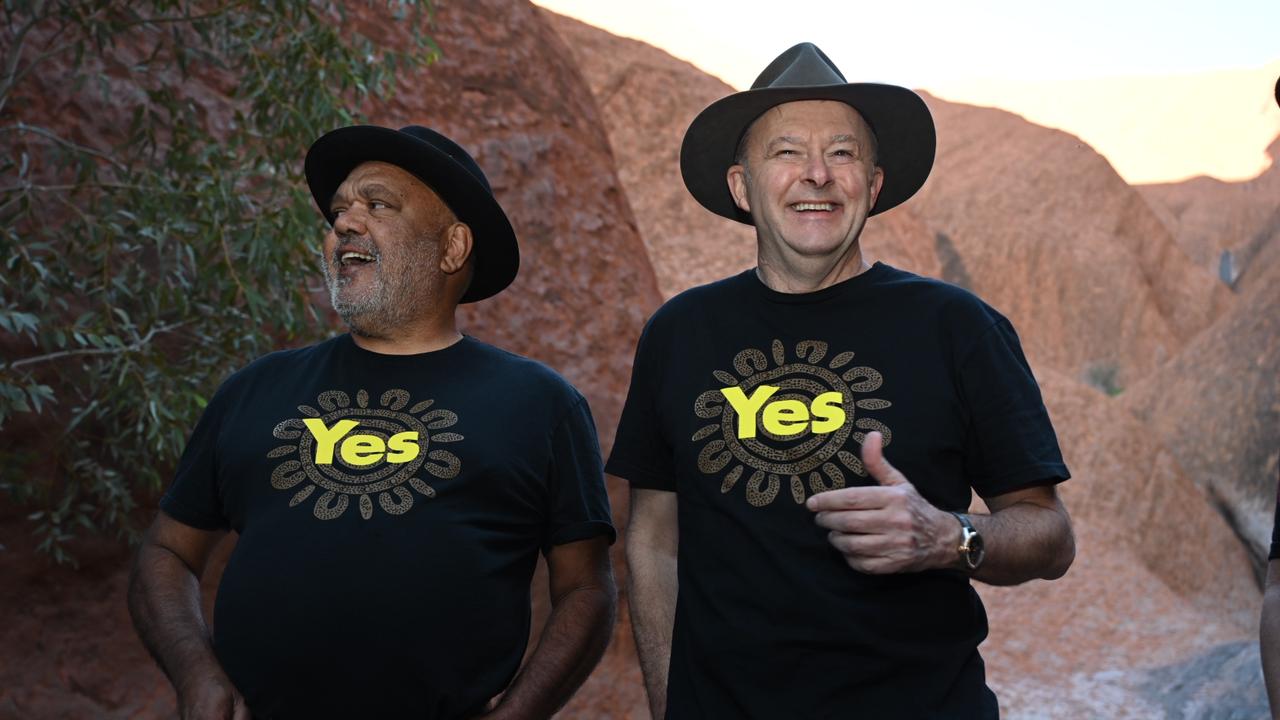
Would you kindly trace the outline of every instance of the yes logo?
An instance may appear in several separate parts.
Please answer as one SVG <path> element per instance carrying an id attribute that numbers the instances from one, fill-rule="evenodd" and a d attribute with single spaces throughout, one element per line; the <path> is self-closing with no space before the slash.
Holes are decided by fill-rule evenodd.
<path id="1" fill-rule="evenodd" d="M 332 465 L 336 446 L 343 461 L 352 466 L 368 466 L 383 460 L 396 464 L 409 463 L 420 454 L 419 433 L 415 431 L 406 431 L 394 434 L 384 442 L 379 436 L 365 434 L 347 435 L 359 425 L 356 420 L 340 420 L 331 428 L 326 426 L 322 420 L 308 417 L 303 422 L 316 440 L 316 452 L 314 460 L 315 465 Z"/>
<path id="2" fill-rule="evenodd" d="M 720 391 L 738 415 L 737 438 L 742 439 L 754 438 L 757 434 L 757 416 L 767 432 L 776 436 L 788 436 L 800 434 L 809 428 L 815 434 L 832 433 L 844 425 L 847 416 L 843 408 L 843 395 L 839 392 L 833 391 L 821 393 L 807 406 L 803 401 L 794 399 L 780 399 L 769 402 L 769 398 L 780 390 L 778 386 L 759 385 L 748 398 L 740 387 L 727 387 Z"/>

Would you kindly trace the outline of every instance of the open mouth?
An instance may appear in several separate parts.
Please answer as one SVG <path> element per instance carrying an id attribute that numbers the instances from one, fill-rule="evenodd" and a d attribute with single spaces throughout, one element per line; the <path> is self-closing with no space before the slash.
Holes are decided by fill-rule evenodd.
<path id="1" fill-rule="evenodd" d="M 800 202 L 793 203 L 788 206 L 791 210 L 802 213 L 828 213 L 833 212 L 839 207 L 837 204 L 828 202 Z"/>
<path id="2" fill-rule="evenodd" d="M 355 251 L 343 251 L 338 254 L 338 264 L 342 267 L 356 267 L 372 263 L 376 261 L 376 256 L 371 254 Z"/>

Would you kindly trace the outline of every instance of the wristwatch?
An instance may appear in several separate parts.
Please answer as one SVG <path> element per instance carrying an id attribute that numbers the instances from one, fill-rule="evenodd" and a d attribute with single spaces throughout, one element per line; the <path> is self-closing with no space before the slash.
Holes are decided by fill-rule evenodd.
<path id="1" fill-rule="evenodd" d="M 962 536 L 958 551 L 964 560 L 969 571 L 975 571 L 981 564 L 985 556 L 985 550 L 982 536 L 978 533 L 967 515 L 962 513 L 952 512 L 962 526 Z"/>

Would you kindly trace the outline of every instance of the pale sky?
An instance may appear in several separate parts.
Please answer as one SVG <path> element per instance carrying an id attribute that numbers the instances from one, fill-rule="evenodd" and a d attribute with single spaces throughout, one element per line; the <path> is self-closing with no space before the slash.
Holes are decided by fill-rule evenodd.
<path id="1" fill-rule="evenodd" d="M 995 0 L 877 3 L 831 0 L 682 0 L 534 0 L 537 4 L 617 34 L 648 42 L 742 89 L 781 51 L 801 41 L 812 41 L 824 50 L 851 81 L 886 82 L 924 90 L 944 99 L 1005 108 L 1038 123 L 1072 132 L 1099 150 L 1130 183 L 1173 181 L 1204 174 L 1231 181 L 1252 178 L 1270 165 L 1264 149 L 1280 132 L 1280 113 L 1272 94 L 1280 66 L 1280 0 L 1164 0 L 1075 0 L 1071 2 Z"/>

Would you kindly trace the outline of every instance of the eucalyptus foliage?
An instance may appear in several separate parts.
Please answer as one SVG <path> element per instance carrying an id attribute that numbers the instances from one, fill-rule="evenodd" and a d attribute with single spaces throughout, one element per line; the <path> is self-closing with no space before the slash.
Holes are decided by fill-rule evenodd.
<path id="1" fill-rule="evenodd" d="M 305 147 L 326 130 L 361 121 L 356 107 L 391 93 L 397 72 L 433 60 L 437 49 L 424 32 L 431 11 L 425 2 L 308 2 L 297 0 L 206 2 L 175 0 L 4 0 L 0 31 L 0 428 L 0 492 L 30 511 L 40 548 L 61 561 L 73 561 L 64 543 L 82 532 L 136 536 L 135 508 L 164 485 L 203 406 L 220 379 L 248 360 L 281 345 L 311 340 L 326 330 L 310 301 L 318 276 L 315 258 L 322 227 L 300 173 Z M 360 35 L 350 13 L 394 27 L 409 43 L 394 51 Z M 67 102 L 122 120 L 103 129 L 103 117 L 76 121 L 61 113 Z"/>

